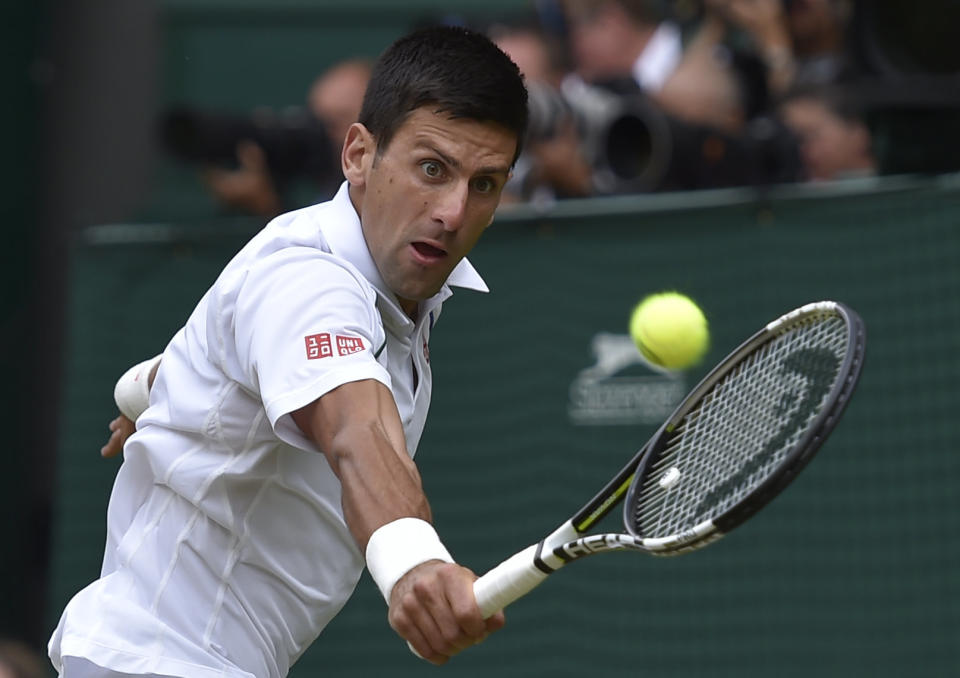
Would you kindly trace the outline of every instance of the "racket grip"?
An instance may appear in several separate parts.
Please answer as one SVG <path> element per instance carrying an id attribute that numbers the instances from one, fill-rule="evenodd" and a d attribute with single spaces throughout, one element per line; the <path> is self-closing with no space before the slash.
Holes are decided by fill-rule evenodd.
<path id="1" fill-rule="evenodd" d="M 538 546 L 534 544 L 510 557 L 477 579 L 473 584 L 475 597 L 484 618 L 488 618 L 533 589 L 547 577 L 546 573 L 536 567 L 534 563 Z"/>

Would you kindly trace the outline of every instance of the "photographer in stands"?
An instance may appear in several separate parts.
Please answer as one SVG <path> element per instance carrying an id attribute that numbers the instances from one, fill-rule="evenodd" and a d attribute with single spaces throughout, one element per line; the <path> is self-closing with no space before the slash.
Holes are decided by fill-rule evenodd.
<path id="1" fill-rule="evenodd" d="M 220 203 L 249 214 L 270 218 L 293 206 L 285 204 L 284 194 L 288 184 L 301 179 L 309 180 L 318 196 L 330 197 L 343 180 L 340 170 L 340 151 L 347 128 L 357 119 L 370 73 L 370 63 L 359 59 L 351 59 L 337 63 L 318 77 L 309 90 L 306 108 L 286 111 L 258 110 L 246 118 L 181 108 L 168 111 L 163 121 L 162 136 L 167 149 L 182 160 L 203 166 L 203 181 Z"/>
<path id="2" fill-rule="evenodd" d="M 767 112 L 762 74 L 747 61 L 726 60 L 715 51 L 713 39 L 699 24 L 693 39 L 684 45 L 681 30 L 663 4 L 649 0 L 567 0 L 562 3 L 573 70 L 557 87 L 530 87 L 531 129 L 552 128 L 566 115 L 574 120 L 585 156 L 592 170 L 593 193 L 599 195 L 767 184 L 793 181 L 802 176 L 797 144 L 788 130 Z"/>

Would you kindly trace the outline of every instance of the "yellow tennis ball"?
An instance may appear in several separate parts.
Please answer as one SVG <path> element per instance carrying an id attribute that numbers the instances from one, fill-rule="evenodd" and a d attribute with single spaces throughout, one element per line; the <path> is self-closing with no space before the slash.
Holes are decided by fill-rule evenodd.
<path id="1" fill-rule="evenodd" d="M 701 360 L 709 347 L 709 332 L 707 320 L 702 311 L 689 297 L 677 292 L 662 292 L 647 296 L 635 307 L 631 315 L 629 325 L 630 335 L 643 356 L 651 363 L 670 369 L 683 369 L 693 366 Z"/>

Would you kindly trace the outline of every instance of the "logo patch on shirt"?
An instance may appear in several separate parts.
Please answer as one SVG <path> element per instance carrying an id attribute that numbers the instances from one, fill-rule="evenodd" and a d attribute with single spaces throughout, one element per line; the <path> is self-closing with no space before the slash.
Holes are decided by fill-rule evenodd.
<path id="1" fill-rule="evenodd" d="M 336 338 L 337 349 L 340 356 L 348 355 L 362 351 L 365 347 L 361 338 L 337 335 Z"/>
<path id="2" fill-rule="evenodd" d="M 331 337 L 329 333 L 313 334 L 305 337 L 306 351 L 308 360 L 324 358 L 333 355 Z"/>
<path id="3" fill-rule="evenodd" d="M 336 349 L 336 355 L 343 356 L 363 351 L 365 347 L 362 338 L 339 335 L 332 335 L 328 332 L 305 336 L 306 355 L 308 360 L 320 359 L 333 356 Z"/>

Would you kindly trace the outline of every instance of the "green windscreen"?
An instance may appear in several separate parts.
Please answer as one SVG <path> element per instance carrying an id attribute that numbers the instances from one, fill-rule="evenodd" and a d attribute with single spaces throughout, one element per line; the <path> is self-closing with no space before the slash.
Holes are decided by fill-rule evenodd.
<path id="1" fill-rule="evenodd" d="M 960 361 L 960 183 L 950 176 L 939 180 L 893 180 L 843 190 L 777 192 L 764 197 L 734 192 L 577 201 L 545 211 L 504 211 L 470 257 L 493 291 L 488 295 L 458 290 L 442 312 L 430 348 L 435 384 L 431 415 L 417 458 L 440 533 L 456 559 L 480 573 L 537 539 L 584 504 L 653 431 L 666 412 L 710 367 L 760 326 L 795 306 L 821 299 L 839 299 L 860 312 L 867 326 L 867 359 L 860 385 L 835 433 L 793 485 L 750 521 L 708 549 L 673 559 L 614 553 L 572 564 L 509 608 L 507 628 L 442 668 L 444 676 L 567 676 L 571 675 L 716 676 L 948 676 L 960 671 L 960 425 L 956 416 Z M 50 626 L 70 596 L 97 575 L 102 551 L 106 502 L 117 463 L 97 457 L 113 412 L 112 385 L 129 364 L 160 351 L 224 264 L 255 228 L 247 223 L 219 228 L 138 225 L 91 229 L 72 251 L 69 341 L 63 401 Z M 436 670 L 413 657 L 389 628 L 380 594 L 365 575 L 353 600 L 294 668 L 291 676 L 420 676 Z M 665 289 L 681 290 L 700 302 L 712 326 L 711 350 L 702 365 L 676 378 L 655 374 L 636 362 L 625 343 L 628 313 L 643 294 Z"/>

